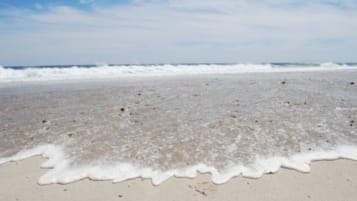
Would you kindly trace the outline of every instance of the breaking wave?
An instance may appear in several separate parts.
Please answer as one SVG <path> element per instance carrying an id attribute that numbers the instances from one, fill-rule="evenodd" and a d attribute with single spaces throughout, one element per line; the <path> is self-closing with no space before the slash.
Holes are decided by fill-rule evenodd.
<path id="1" fill-rule="evenodd" d="M 4 67 L 0 66 L 0 82 L 14 82 L 37 81 L 57 81 L 66 80 L 99 79 L 110 79 L 130 77 L 161 76 L 189 75 L 206 74 L 226 74 L 249 73 L 253 73 L 258 72 L 262 73 L 273 72 L 293 72 L 316 71 L 339 70 L 357 68 L 357 65 L 337 64 L 333 63 L 311 64 L 293 64 L 277 63 L 275 64 L 183 64 L 175 65 L 171 64 L 159 65 L 113 65 L 91 66 L 51 66 L 29 67 L 25 66 L 15 67 Z"/>

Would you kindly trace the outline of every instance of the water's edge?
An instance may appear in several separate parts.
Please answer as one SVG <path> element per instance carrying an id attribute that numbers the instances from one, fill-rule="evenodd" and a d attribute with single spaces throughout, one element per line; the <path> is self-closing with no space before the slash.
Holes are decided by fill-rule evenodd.
<path id="1" fill-rule="evenodd" d="M 111 180 L 115 183 L 135 178 L 142 178 L 151 179 L 153 185 L 158 185 L 173 176 L 178 177 L 193 178 L 197 176 L 197 173 L 210 173 L 212 182 L 216 184 L 222 184 L 228 181 L 232 178 L 240 175 L 251 178 L 258 178 L 268 173 L 275 173 L 281 168 L 294 169 L 301 172 L 310 172 L 310 162 L 321 160 L 333 160 L 343 158 L 357 161 L 357 147 L 348 145 L 340 145 L 333 151 L 314 151 L 303 153 L 299 153 L 287 158 L 285 157 L 276 156 L 261 158 L 258 157 L 254 163 L 246 166 L 233 164 L 225 169 L 223 172 L 218 172 L 216 168 L 201 163 L 199 164 L 179 169 L 174 169 L 163 172 L 155 170 L 149 167 L 143 168 L 136 167 L 129 163 L 124 163 L 118 162 L 110 166 L 90 165 L 77 168 L 73 168 L 69 166 L 70 159 L 65 157 L 63 147 L 57 145 L 48 144 L 38 146 L 32 149 L 21 151 L 10 157 L 0 158 L 0 165 L 9 162 L 22 160 L 34 156 L 41 156 L 48 159 L 41 165 L 41 168 L 49 168 L 49 171 L 40 177 L 38 183 L 42 185 L 59 183 L 60 184 L 68 184 L 83 179 L 88 178 L 92 180 Z"/>

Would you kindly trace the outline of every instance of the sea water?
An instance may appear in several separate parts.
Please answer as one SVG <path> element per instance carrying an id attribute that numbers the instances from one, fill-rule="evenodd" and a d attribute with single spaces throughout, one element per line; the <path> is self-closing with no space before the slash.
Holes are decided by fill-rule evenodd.
<path id="1" fill-rule="evenodd" d="M 357 160 L 357 90 L 356 86 L 357 70 L 354 65 L 340 64 L 296 65 L 259 64 L 213 65 L 197 65 L 114 66 L 96 67 L 46 67 L 28 68 L 2 67 L 0 71 L 0 151 L 0 163 L 22 159 L 35 155 L 40 155 L 49 158 L 41 167 L 53 168 L 39 179 L 39 184 L 60 183 L 67 183 L 87 177 L 91 179 L 121 181 L 135 177 L 151 178 L 154 184 L 159 184 L 171 176 L 184 177 L 195 177 L 198 172 L 208 172 L 212 174 L 212 182 L 223 183 L 235 176 L 260 177 L 265 173 L 276 172 L 282 166 L 296 169 L 305 172 L 310 170 L 309 164 L 312 160 L 346 158 Z"/>
<path id="2" fill-rule="evenodd" d="M 34 66 L 0 66 L 0 83 L 9 82 L 42 81 L 70 80 L 107 79 L 114 78 L 114 79 L 130 77 L 142 77 L 165 76 L 191 75 L 214 74 L 235 74 L 239 73 L 274 72 L 295 72 L 318 71 L 330 71 L 357 68 L 357 63 L 323 63 L 319 64 L 297 63 L 269 63 L 265 64 L 166 64 L 144 65 L 96 65 L 80 65 Z"/>

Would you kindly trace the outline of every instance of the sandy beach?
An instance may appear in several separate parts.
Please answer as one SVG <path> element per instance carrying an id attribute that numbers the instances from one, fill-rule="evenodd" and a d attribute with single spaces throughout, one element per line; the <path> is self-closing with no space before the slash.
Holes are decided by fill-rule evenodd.
<path id="1" fill-rule="evenodd" d="M 357 199 L 357 162 L 345 159 L 313 162 L 309 174 L 309 161 L 319 159 L 356 158 L 355 145 L 356 92 L 355 88 L 356 71 L 283 73 L 234 75 L 220 75 L 131 79 L 113 81 L 75 82 L 43 84 L 39 83 L 16 83 L 0 87 L 2 138 L 0 149 L 2 156 L 0 168 L 0 200 L 190 200 L 292 200 L 351 201 Z M 50 161 L 43 166 L 44 159 L 38 155 L 50 157 Z M 207 172 L 193 178 L 197 170 Z M 341 149 L 340 145 L 350 145 L 351 149 Z M 34 150 L 18 155 L 13 155 L 24 150 Z M 200 163 L 208 166 L 194 166 Z M 252 179 L 247 176 L 261 178 Z M 294 168 L 286 169 L 279 166 Z"/>
<path id="2" fill-rule="evenodd" d="M 113 183 L 109 181 L 93 181 L 86 179 L 73 183 L 65 185 L 54 184 L 41 186 L 37 184 L 38 177 L 46 172 L 46 169 L 40 169 L 39 166 L 44 159 L 40 157 L 34 157 L 22 161 L 6 163 L 0 166 L 0 200 L 5 201 L 24 201 L 33 200 L 40 201 L 45 200 L 58 201 L 62 200 L 75 201 L 86 201 L 103 200 L 112 201 L 125 200 L 130 201 L 141 200 L 173 201 L 184 200 L 190 201 L 205 200 L 241 200 L 294 201 L 312 200 L 317 201 L 355 201 L 357 198 L 357 162 L 343 159 L 334 161 L 320 161 L 312 163 L 312 171 L 308 174 L 286 169 L 280 169 L 278 173 L 265 175 L 259 179 L 252 179 L 241 177 L 237 177 L 222 185 L 218 185 L 212 184 L 208 175 L 201 175 L 194 179 L 176 178 L 171 178 L 158 186 L 153 186 L 149 180 L 135 179 L 119 183 Z"/>
<path id="3" fill-rule="evenodd" d="M 0 201 L 198 201 L 202 200 L 229 201 L 357 201 L 357 0 L 273 1 L 221 0 L 51 0 L 0 0 Z"/>

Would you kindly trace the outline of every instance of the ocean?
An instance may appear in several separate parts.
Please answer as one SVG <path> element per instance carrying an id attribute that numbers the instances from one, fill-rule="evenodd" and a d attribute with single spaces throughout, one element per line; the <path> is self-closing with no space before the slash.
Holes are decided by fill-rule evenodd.
<path id="1" fill-rule="evenodd" d="M 52 168 L 38 180 L 40 184 L 67 183 L 86 178 L 97 180 L 111 180 L 118 182 L 137 177 L 150 178 L 155 186 L 172 176 L 183 177 L 195 177 L 198 172 L 211 173 L 213 182 L 218 184 L 240 175 L 257 178 L 264 174 L 277 172 L 281 166 L 305 172 L 309 172 L 311 160 L 346 158 L 357 160 L 357 64 L 351 63 L 294 64 L 290 63 L 271 63 L 269 64 L 178 64 L 134 65 L 34 66 L 0 67 L 0 164 L 39 155 L 49 158 L 41 167 Z"/>
<path id="2" fill-rule="evenodd" d="M 328 71 L 335 70 L 352 69 L 357 67 L 357 63 L 285 63 L 237 64 L 204 64 L 158 64 L 136 65 L 117 65 L 113 64 L 105 65 L 63 65 L 41 66 L 0 66 L 0 82 L 13 82 L 42 81 L 72 80 L 97 79 L 113 79 L 131 77 L 142 77 L 165 76 L 191 75 L 214 74 L 229 74 L 246 73 L 269 72 L 295 72 L 318 71 Z"/>

